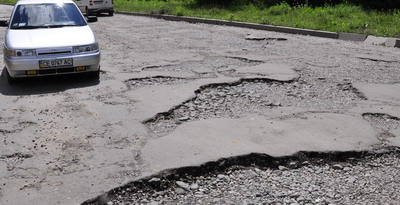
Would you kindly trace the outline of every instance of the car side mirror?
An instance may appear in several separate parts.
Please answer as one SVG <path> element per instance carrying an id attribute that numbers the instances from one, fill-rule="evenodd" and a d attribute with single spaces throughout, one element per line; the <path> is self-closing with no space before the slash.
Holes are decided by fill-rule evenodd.
<path id="1" fill-rule="evenodd" d="M 89 23 L 95 22 L 99 21 L 98 20 L 97 16 L 89 16 L 88 15 L 87 20 Z"/>
<path id="2" fill-rule="evenodd" d="M 0 27 L 8 27 L 8 20 L 0 20 Z"/>

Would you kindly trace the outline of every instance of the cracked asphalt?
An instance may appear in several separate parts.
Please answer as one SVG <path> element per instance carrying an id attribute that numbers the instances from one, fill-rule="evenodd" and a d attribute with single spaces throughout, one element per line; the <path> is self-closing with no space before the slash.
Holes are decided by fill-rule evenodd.
<path id="1" fill-rule="evenodd" d="M 300 151 L 360 151 L 400 145 L 400 70 L 399 49 L 376 46 L 360 43 L 231 27 L 167 21 L 142 17 L 116 15 L 112 17 L 99 17 L 99 21 L 90 25 L 96 34 L 102 51 L 101 76 L 98 81 L 75 76 L 32 79 L 9 87 L 3 74 L 0 80 L 0 204 L 78 204 L 131 181 L 155 174 L 163 170 L 198 165 L 224 158 L 257 152 L 276 157 L 288 156 Z M 0 17 L 9 16 L 12 6 L 0 5 Z M 0 28 L 0 33 L 4 33 L 6 28 Z M 4 35 L 0 35 L 0 41 L 4 41 Z"/>

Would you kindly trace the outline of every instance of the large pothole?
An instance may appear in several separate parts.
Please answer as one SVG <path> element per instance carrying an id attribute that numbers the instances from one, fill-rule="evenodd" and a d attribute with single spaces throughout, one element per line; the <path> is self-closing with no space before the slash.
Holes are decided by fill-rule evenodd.
<path id="1" fill-rule="evenodd" d="M 297 81 L 291 82 L 283 82 L 268 80 L 245 80 L 236 84 L 228 84 L 208 86 L 204 87 L 197 92 L 196 97 L 176 107 L 168 112 L 159 114 L 144 123 L 149 129 L 151 134 L 156 137 L 163 136 L 169 133 L 179 125 L 185 122 L 213 118 L 236 118 L 249 113 L 256 114 L 265 114 L 271 109 L 278 107 L 295 107 L 315 111 L 327 111 L 337 113 L 342 113 L 353 107 L 359 102 L 366 99 L 350 84 L 344 83 L 333 83 L 320 80 L 307 82 L 301 79 Z"/>
<path id="2" fill-rule="evenodd" d="M 390 148 L 386 150 L 381 150 L 379 154 L 367 152 L 349 152 L 325 153 L 307 152 L 288 157 L 274 158 L 266 155 L 252 154 L 207 163 L 199 167 L 188 167 L 165 171 L 157 175 L 151 176 L 115 189 L 93 200 L 85 202 L 86 205 L 93 204 L 201 204 L 396 204 L 400 199 L 400 181 L 397 177 L 400 173 L 400 153 L 398 148 Z"/>

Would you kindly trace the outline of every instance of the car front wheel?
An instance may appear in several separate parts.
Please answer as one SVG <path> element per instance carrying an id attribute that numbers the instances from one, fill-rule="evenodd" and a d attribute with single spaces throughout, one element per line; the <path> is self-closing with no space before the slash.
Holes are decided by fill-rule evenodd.
<path id="1" fill-rule="evenodd" d="M 100 76 L 100 67 L 97 71 L 93 71 L 89 73 L 88 73 L 90 77 L 97 78 L 97 80 Z"/>
<path id="2" fill-rule="evenodd" d="M 6 76 L 8 83 L 9 84 L 14 84 L 19 81 L 18 80 L 17 78 L 14 78 L 11 76 L 6 68 L 5 69 L 4 67 Z"/>

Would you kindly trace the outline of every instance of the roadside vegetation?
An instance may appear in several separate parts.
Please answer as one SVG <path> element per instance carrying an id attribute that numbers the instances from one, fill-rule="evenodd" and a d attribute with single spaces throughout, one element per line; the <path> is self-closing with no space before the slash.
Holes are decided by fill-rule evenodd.
<path id="1" fill-rule="evenodd" d="M 247 22 L 274 25 L 329 31 L 336 32 L 347 32 L 389 37 L 395 37 L 400 38 L 400 9 L 397 1 L 389 0 L 380 0 L 381 4 L 375 3 L 378 1 L 360 0 L 325 0 L 326 3 L 322 4 L 323 0 L 286 0 L 286 3 L 279 0 L 114 0 L 116 11 L 123 11 L 156 14 L 165 14 L 181 16 L 187 16 Z M 0 2 L 13 3 L 17 0 L 0 0 Z M 362 5 L 348 2 L 369 2 L 369 4 Z M 390 1 L 394 2 L 390 8 Z"/>
<path id="2" fill-rule="evenodd" d="M 315 6 L 302 5 L 292 6 L 285 2 L 270 6 L 249 3 L 241 4 L 240 3 L 232 4 L 200 3 L 195 0 L 115 0 L 115 6 L 118 11 L 127 11 L 157 14 L 167 14 L 181 16 L 187 16 L 247 22 L 274 25 L 338 32 L 347 32 L 373 35 L 391 37 L 400 37 L 400 10 L 387 10 L 367 9 L 363 7 L 344 3 L 329 6 Z"/>
<path id="3" fill-rule="evenodd" d="M 12 4 L 13 4 L 18 1 L 15 0 L 0 0 L 1 3 Z"/>

